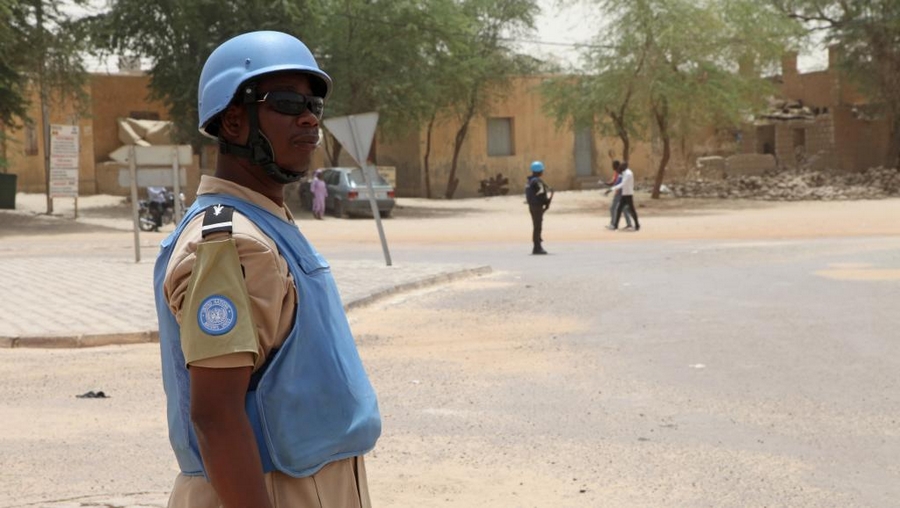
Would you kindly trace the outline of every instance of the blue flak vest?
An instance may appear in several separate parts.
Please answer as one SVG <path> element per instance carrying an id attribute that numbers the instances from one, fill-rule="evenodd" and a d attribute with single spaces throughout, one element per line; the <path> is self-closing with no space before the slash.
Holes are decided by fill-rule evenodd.
<path id="1" fill-rule="evenodd" d="M 248 218 L 274 241 L 288 265 L 297 289 L 297 305 L 295 323 L 284 343 L 268 360 L 261 375 L 255 375 L 245 399 L 245 408 L 253 428 L 265 472 L 280 471 L 296 478 L 312 475 L 329 462 L 364 454 L 373 449 L 381 431 L 381 422 L 375 393 L 363 368 L 329 265 L 304 237 L 296 226 L 251 203 L 228 195 L 209 194 L 199 196 L 175 231 L 162 242 L 154 273 L 155 296 L 159 325 L 163 384 L 166 395 L 169 437 L 182 473 L 193 476 L 206 475 L 190 416 L 189 376 L 181 346 L 180 328 L 165 299 L 163 288 L 166 269 L 174 247 L 186 224 L 199 213 L 216 204 L 231 206 Z"/>

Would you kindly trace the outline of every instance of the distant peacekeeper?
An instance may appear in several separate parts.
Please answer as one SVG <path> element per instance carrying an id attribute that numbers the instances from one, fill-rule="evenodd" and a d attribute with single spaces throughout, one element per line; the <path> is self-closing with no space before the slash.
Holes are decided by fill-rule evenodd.
<path id="1" fill-rule="evenodd" d="M 303 42 L 285 33 L 265 31 L 242 34 L 219 45 L 206 60 L 199 81 L 199 131 L 219 141 L 220 152 L 214 176 L 202 176 L 196 201 L 172 235 L 163 241 L 154 274 L 154 280 L 170 441 L 180 469 L 169 500 L 169 508 L 273 508 L 283 507 L 362 508 L 371 507 L 363 455 L 373 449 L 382 429 L 376 397 L 360 358 L 328 263 L 301 234 L 284 202 L 284 186 L 304 177 L 319 142 L 319 124 L 333 83 Z"/>
<path id="2" fill-rule="evenodd" d="M 552 188 L 543 181 L 541 177 L 544 171 L 544 164 L 540 161 L 535 161 L 531 163 L 530 168 L 532 172 L 528 179 L 525 192 L 533 227 L 533 249 L 532 254 L 537 255 L 544 255 L 548 252 L 542 248 L 542 227 L 543 215 L 550 206 L 554 192 Z"/>

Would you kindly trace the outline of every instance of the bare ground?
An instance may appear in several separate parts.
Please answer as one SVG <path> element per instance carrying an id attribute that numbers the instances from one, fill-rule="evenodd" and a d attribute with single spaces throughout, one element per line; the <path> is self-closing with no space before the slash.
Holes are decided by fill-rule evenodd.
<path id="1" fill-rule="evenodd" d="M 495 432 L 503 426 L 447 402 L 450 397 L 490 405 L 493 384 L 509 379 L 555 380 L 568 375 L 575 390 L 585 378 L 562 371 L 561 366 L 571 363 L 571 351 L 537 348 L 536 341 L 556 333 L 576 332 L 585 325 L 548 316 L 527 319 L 513 302 L 500 302 L 490 309 L 449 310 L 436 307 L 441 295 L 437 289 L 397 298 L 381 305 L 355 311 L 350 316 L 364 357 L 387 410 L 385 434 L 368 462 L 373 496 L 377 506 L 445 506 L 499 508 L 514 506 L 666 506 L 651 501 L 662 490 L 679 506 L 741 506 L 740 499 L 728 498 L 727 481 L 716 479 L 715 463 L 773 478 L 777 485 L 762 485 L 761 499 L 773 506 L 851 506 L 822 492 L 806 491 L 796 500 L 800 464 L 771 462 L 775 458 L 718 456 L 715 449 L 694 451 L 712 461 L 709 470 L 667 471 L 671 478 L 658 478 L 654 468 L 676 451 L 658 448 L 586 450 L 576 441 L 552 440 L 515 444 Z M 0 357 L 8 387 L 4 396 L 17 410 L 5 433 L 27 445 L 16 458 L 37 480 L 48 471 L 64 484 L 50 490 L 93 492 L 163 492 L 175 471 L 167 453 L 161 415 L 146 416 L 146 406 L 163 407 L 157 379 L 147 373 L 158 363 L 154 346 L 131 346 L 87 351 L 6 351 Z M 899 235 L 900 200 L 780 203 L 748 201 L 651 199 L 637 195 L 643 230 L 636 234 L 606 232 L 608 198 L 596 191 L 558 193 L 545 221 L 546 242 L 681 240 L 696 239 L 770 239 Z M 447 201 L 401 198 L 394 217 L 383 222 L 391 243 L 421 247 L 452 243 L 528 245 L 530 222 L 521 196 Z M 72 207 L 57 200 L 58 218 L 35 217 L 43 208 L 43 196 L 19 195 L 20 211 L 0 214 L 0 255 L 65 244 L 130 245 L 128 206 L 121 198 L 102 196 L 81 198 L 79 220 L 71 221 Z M 303 211 L 296 213 L 301 228 L 317 245 L 335 246 L 379 242 L 370 219 L 316 221 Z M 102 387 L 125 399 L 122 411 L 75 411 L 73 393 L 85 386 Z M 697 488 L 723 492 L 721 503 L 678 497 L 680 482 L 707 477 L 712 480 Z M 390 413 L 410 399 L 456 427 L 435 430 L 423 425 L 421 414 Z M 125 457 L 133 449 L 142 456 L 139 464 L 98 463 L 90 450 L 104 449 L 114 442 L 114 455 Z M 456 293 L 503 290 L 502 278 L 490 277 L 453 285 Z M 608 473 L 597 457 L 616 457 L 625 473 L 596 481 Z M 110 365 L 134 374 L 120 379 L 121 386 L 101 384 Z M 37 481 L 21 488 L 35 495 L 49 487 Z M 141 235 L 144 242 L 159 242 L 165 232 Z M 24 366 L 34 379 L 14 375 L 15 365 Z M 838 267 L 835 277 L 845 276 L 856 267 Z M 496 316 L 502 314 L 504 327 L 497 327 Z M 70 456 L 61 464 L 58 449 Z M 486 338 L 484 329 L 496 331 Z"/>

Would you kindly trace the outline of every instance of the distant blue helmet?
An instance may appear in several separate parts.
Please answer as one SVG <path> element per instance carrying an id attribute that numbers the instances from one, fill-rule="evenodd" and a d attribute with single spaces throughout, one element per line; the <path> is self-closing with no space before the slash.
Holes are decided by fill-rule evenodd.
<path id="1" fill-rule="evenodd" d="M 530 168 L 532 172 L 538 173 L 542 173 L 544 170 L 544 166 L 543 162 L 539 161 L 534 161 L 533 163 L 532 161 Z"/>
<path id="2" fill-rule="evenodd" d="M 212 138 L 217 135 L 216 128 L 209 130 L 210 122 L 230 104 L 241 84 L 253 78 L 267 74 L 286 71 L 298 71 L 310 75 L 313 93 L 325 99 L 330 95 L 332 87 L 332 79 L 319 68 L 315 59 L 305 44 L 289 34 L 273 31 L 258 31 L 242 34 L 228 40 L 215 49 L 206 61 L 201 73 L 198 92 L 199 130 Z"/>

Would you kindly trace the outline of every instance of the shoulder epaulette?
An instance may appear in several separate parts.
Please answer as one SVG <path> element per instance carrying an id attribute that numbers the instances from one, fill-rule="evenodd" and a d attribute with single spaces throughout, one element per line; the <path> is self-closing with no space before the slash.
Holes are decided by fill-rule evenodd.
<path id="1" fill-rule="evenodd" d="M 233 227 L 232 217 L 233 218 L 234 207 L 225 205 L 218 204 L 209 207 L 205 210 L 202 228 L 202 237 L 205 238 L 211 234 L 222 232 L 232 233 Z"/>

